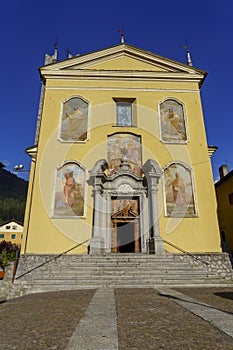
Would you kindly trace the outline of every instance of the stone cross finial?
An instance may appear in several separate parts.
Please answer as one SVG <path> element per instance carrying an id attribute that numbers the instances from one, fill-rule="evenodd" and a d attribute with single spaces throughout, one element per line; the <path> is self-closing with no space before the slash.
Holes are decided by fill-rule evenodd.
<path id="1" fill-rule="evenodd" d="M 124 43 L 125 42 L 124 37 L 124 31 L 125 30 L 121 29 L 117 31 L 121 33 L 121 43 Z"/>

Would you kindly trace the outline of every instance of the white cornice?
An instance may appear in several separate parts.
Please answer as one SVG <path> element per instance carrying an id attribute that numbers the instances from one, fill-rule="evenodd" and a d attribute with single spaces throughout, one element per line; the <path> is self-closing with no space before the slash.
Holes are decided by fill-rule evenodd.
<path id="1" fill-rule="evenodd" d="M 218 148 L 217 146 L 208 146 L 208 154 L 210 158 L 211 158 L 214 153 L 215 153 Z"/>
<path id="2" fill-rule="evenodd" d="M 38 148 L 36 144 L 35 146 L 29 147 L 24 151 L 34 160 L 36 159 L 37 155 Z"/>
<path id="3" fill-rule="evenodd" d="M 191 93 L 195 92 L 196 93 L 200 93 L 199 89 L 182 89 L 173 88 L 175 89 L 169 88 L 136 88 L 120 87 L 108 86 L 110 87 L 98 86 L 99 87 L 93 86 L 89 87 L 83 86 L 65 86 L 59 85 L 61 86 L 56 85 L 52 86 L 51 85 L 46 87 L 46 90 L 73 90 L 77 91 L 77 90 L 81 91 L 81 90 L 85 91 L 89 90 L 94 91 L 92 90 L 100 91 L 98 90 L 113 91 L 140 91 L 149 92 L 147 91 L 156 92 L 162 92 L 160 91 L 183 93 Z"/>
<path id="4" fill-rule="evenodd" d="M 198 83 L 202 82 L 204 78 L 204 74 L 200 74 L 194 73 L 190 74 L 179 72 L 168 72 L 146 71 L 115 71 L 93 70 L 55 70 L 44 69 L 42 72 L 42 77 L 46 79 L 58 79 L 91 80 L 127 80 L 134 81 L 138 80 L 149 81 L 183 81 L 187 82 L 190 81 Z"/>

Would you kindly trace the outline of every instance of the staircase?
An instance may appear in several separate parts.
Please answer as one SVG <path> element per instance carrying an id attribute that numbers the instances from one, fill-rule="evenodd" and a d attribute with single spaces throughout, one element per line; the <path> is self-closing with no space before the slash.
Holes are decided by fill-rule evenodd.
<path id="1" fill-rule="evenodd" d="M 9 298 L 20 296 L 30 293 L 52 291 L 90 288 L 107 287 L 119 288 L 142 287 L 140 288 L 159 286 L 189 286 L 193 285 L 200 286 L 217 286 L 229 285 L 233 286 L 233 274 L 229 259 L 227 254 L 221 253 L 207 255 L 189 256 L 185 254 L 166 254 L 162 255 L 130 254 L 111 254 L 102 256 L 98 255 L 63 255 L 58 257 L 49 255 L 25 255 L 21 256 L 15 281 L 10 291 Z"/>

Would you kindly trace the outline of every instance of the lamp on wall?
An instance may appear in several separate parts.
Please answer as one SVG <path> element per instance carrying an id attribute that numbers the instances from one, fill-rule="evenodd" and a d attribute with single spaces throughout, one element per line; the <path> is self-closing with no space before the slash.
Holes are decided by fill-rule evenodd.
<path id="1" fill-rule="evenodd" d="M 14 168 L 15 172 L 30 172 L 30 170 L 24 170 L 24 168 L 23 164 L 19 164 L 21 165 L 15 165 Z"/>

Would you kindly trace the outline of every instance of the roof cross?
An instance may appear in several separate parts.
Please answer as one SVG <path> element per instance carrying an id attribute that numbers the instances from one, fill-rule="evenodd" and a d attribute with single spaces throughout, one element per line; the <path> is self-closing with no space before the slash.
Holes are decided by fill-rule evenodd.
<path id="1" fill-rule="evenodd" d="M 124 43 L 125 42 L 124 35 L 124 31 L 125 30 L 121 29 L 117 31 L 121 33 L 121 43 Z"/>
<path id="2" fill-rule="evenodd" d="M 189 49 L 188 43 L 186 39 L 186 45 L 182 47 L 186 49 L 187 58 L 187 62 L 189 66 L 193 66 L 192 60 L 191 59 L 191 55 Z"/>

